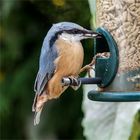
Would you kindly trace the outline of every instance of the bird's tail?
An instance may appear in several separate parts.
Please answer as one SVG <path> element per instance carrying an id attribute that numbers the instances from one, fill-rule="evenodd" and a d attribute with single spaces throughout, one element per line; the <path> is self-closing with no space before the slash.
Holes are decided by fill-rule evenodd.
<path id="1" fill-rule="evenodd" d="M 35 110 L 36 106 L 37 100 L 38 95 L 36 94 L 34 98 L 33 104 L 32 107 L 32 112 L 35 112 L 36 108 Z"/>
<path id="2" fill-rule="evenodd" d="M 37 102 L 38 94 L 36 94 L 34 100 L 32 107 L 32 111 L 35 112 L 34 117 L 34 125 L 38 125 L 40 121 L 40 117 L 43 107 L 43 106 L 38 109 L 37 108 Z"/>
<path id="3" fill-rule="evenodd" d="M 45 93 L 44 93 L 41 95 L 36 94 L 34 100 L 32 108 L 32 111 L 35 112 L 34 119 L 34 125 L 35 125 L 39 124 L 40 120 L 40 116 L 45 102 L 47 101 L 47 97 Z"/>
<path id="4" fill-rule="evenodd" d="M 38 125 L 40 121 L 40 117 L 43 107 L 44 106 L 42 106 L 39 111 L 35 111 L 34 120 L 34 125 Z"/>

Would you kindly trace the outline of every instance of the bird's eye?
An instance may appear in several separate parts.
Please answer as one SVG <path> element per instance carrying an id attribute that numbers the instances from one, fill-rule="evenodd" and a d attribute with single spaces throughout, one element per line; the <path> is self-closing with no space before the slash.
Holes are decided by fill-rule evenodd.
<path id="1" fill-rule="evenodd" d="M 65 32 L 69 34 L 79 34 L 80 32 L 80 30 L 74 29 L 70 30 L 66 30 Z"/>
<path id="2" fill-rule="evenodd" d="M 71 31 L 73 32 L 71 33 L 75 34 L 79 34 L 80 32 L 80 30 L 75 29 Z"/>
<path id="3" fill-rule="evenodd" d="M 75 30 L 72 32 L 76 34 L 77 32 L 77 30 Z"/>

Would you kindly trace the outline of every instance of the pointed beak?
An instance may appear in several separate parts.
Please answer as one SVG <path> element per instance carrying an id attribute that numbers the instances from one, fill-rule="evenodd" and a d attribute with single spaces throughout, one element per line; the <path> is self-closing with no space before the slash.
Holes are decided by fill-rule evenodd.
<path id="1" fill-rule="evenodd" d="M 89 38 L 101 38 L 101 34 L 88 30 L 86 30 L 83 34 L 84 37 Z"/>

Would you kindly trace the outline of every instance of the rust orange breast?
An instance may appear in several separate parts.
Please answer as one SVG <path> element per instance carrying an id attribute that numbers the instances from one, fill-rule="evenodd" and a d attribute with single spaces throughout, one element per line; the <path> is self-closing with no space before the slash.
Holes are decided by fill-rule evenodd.
<path id="1" fill-rule="evenodd" d="M 56 46 L 58 50 L 59 57 L 55 60 L 56 70 L 55 72 L 58 73 L 63 76 L 67 76 L 74 75 L 74 76 L 78 75 L 79 72 L 82 66 L 83 62 L 84 54 L 82 44 L 79 42 L 72 42 L 65 40 L 64 40 L 60 38 L 56 42 Z"/>
<path id="2" fill-rule="evenodd" d="M 56 45 L 58 53 L 59 54 L 57 59 L 55 61 L 56 68 L 55 72 L 53 76 L 49 81 L 46 87 L 47 93 L 48 93 L 47 96 L 48 99 L 57 98 L 68 88 L 66 87 L 62 87 L 62 85 L 61 81 L 63 77 L 72 76 L 78 76 L 78 75 L 83 63 L 83 58 L 84 56 L 82 44 L 79 42 L 69 42 L 62 39 L 58 39 L 55 43 L 57 43 L 54 45 Z"/>

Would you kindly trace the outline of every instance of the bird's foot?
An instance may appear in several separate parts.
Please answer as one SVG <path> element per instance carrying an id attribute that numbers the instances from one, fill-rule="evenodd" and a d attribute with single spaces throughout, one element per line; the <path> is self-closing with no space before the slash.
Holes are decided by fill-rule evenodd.
<path id="1" fill-rule="evenodd" d="M 79 77 L 69 76 L 69 78 L 71 81 L 72 85 L 71 86 L 74 90 L 78 90 L 81 85 L 80 80 L 79 82 L 77 78 Z"/>
<path id="2" fill-rule="evenodd" d="M 79 73 L 79 74 L 83 72 L 83 71 L 87 71 L 88 75 L 88 77 L 92 77 L 90 73 L 91 70 L 94 70 L 93 65 L 95 65 L 96 62 L 96 58 L 100 57 L 103 58 L 109 58 L 110 54 L 109 52 L 106 52 L 102 53 L 97 53 L 93 58 L 91 62 L 82 68 L 81 69 Z"/>
<path id="3" fill-rule="evenodd" d="M 90 73 L 91 69 L 95 70 L 94 69 L 89 63 L 88 65 L 87 65 L 82 68 L 81 67 L 80 73 L 84 72 L 82 71 L 87 71 L 88 75 L 88 77 L 92 77 Z"/>

